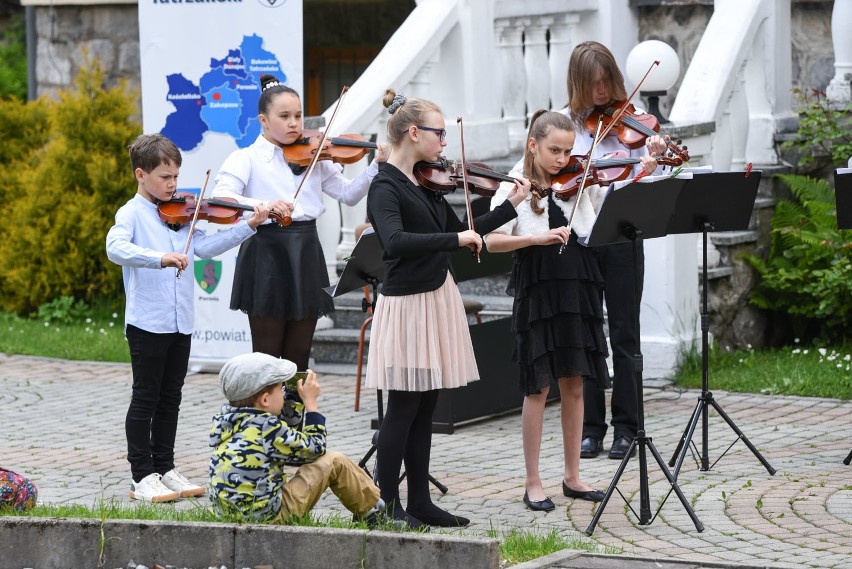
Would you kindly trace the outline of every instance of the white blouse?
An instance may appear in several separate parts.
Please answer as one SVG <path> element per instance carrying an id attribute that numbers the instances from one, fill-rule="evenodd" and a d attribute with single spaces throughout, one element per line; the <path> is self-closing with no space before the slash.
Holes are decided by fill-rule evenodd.
<path id="1" fill-rule="evenodd" d="M 270 142 L 261 134 L 251 146 L 234 151 L 225 161 L 217 173 L 213 197 L 233 197 L 241 203 L 250 205 L 282 199 L 291 202 L 305 174 L 295 176 L 287 165 L 281 148 Z M 292 216 L 293 221 L 315 220 L 324 213 L 323 193 L 347 205 L 354 205 L 366 196 L 372 179 L 378 173 L 378 166 L 375 162 L 351 181 L 342 174 L 342 167 L 327 160 L 317 162 L 312 174 L 299 194 Z"/>
<path id="2" fill-rule="evenodd" d="M 536 214 L 531 207 L 532 201 L 537 199 L 531 192 L 524 201 L 516 207 L 517 217 L 493 231 L 501 234 L 518 236 L 545 233 L 550 229 L 548 215 L 549 201 L 546 197 L 538 200 L 538 206 L 544 210 L 541 214 Z M 585 237 L 589 235 L 598 212 L 605 196 L 607 189 L 596 184 L 585 188 L 571 226 L 571 232 L 580 237 Z M 491 200 L 492 209 L 504 201 L 514 187 L 514 183 L 502 182 L 498 188 L 496 193 Z M 566 219 L 570 220 L 577 199 L 576 195 L 565 201 L 555 197 L 553 201 L 562 211 Z M 508 175 L 514 177 L 520 177 L 524 175 L 521 169 L 513 169 Z"/>

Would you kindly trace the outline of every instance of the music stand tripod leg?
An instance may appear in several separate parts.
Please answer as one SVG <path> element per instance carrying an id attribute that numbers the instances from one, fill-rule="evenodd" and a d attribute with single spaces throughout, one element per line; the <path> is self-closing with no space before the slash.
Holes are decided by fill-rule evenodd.
<path id="1" fill-rule="evenodd" d="M 684 434 L 669 462 L 669 466 L 674 466 L 673 476 L 677 479 L 700 415 L 702 419 L 702 447 L 700 453 L 700 471 L 709 471 L 708 444 L 709 435 L 708 414 L 709 406 L 712 406 L 767 470 L 770 475 L 775 475 L 776 471 L 718 404 L 709 388 L 709 327 L 708 294 L 707 245 L 708 232 L 714 229 L 712 224 L 705 222 L 701 224 L 702 234 L 702 253 L 703 257 L 702 280 L 702 297 L 701 320 L 702 346 L 702 390 L 692 416 L 685 430 Z"/>
<path id="2" fill-rule="evenodd" d="M 634 375 L 636 383 L 638 428 L 637 433 L 626 453 L 597 510 L 585 533 L 591 535 L 631 457 L 634 447 L 638 447 L 638 455 L 640 475 L 640 502 L 639 525 L 649 525 L 656 516 L 651 516 L 646 450 L 650 450 L 669 483 L 693 522 L 698 532 L 703 531 L 703 526 L 670 473 L 663 460 L 652 443 L 651 438 L 646 436 L 644 421 L 643 382 L 643 359 L 640 342 L 639 315 L 640 290 L 639 285 L 639 245 L 643 231 L 630 227 L 625 229 L 625 235 L 632 241 L 633 249 L 634 295 L 633 300 L 635 335 L 637 341 L 636 352 L 634 356 Z"/>

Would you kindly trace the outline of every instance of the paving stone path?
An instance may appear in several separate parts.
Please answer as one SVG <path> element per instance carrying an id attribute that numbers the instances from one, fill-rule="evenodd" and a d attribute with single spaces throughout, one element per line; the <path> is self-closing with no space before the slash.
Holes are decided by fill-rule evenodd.
<path id="1" fill-rule="evenodd" d="M 650 558 L 753 564 L 776 568 L 852 568 L 852 467 L 841 463 L 852 447 L 852 401 L 715 392 L 716 400 L 777 471 L 772 477 L 740 441 L 708 471 L 702 473 L 688 456 L 677 482 L 705 529 L 699 533 L 674 493 L 669 496 L 655 521 L 641 527 L 618 493 L 614 494 L 590 537 L 584 534 L 595 512 L 593 504 L 561 496 L 562 452 L 558 405 L 547 406 L 542 454 L 542 477 L 557 509 L 545 514 L 528 511 L 522 503 L 524 467 L 520 446 L 520 413 L 514 413 L 458 428 L 453 435 L 434 435 L 431 473 L 450 488 L 446 496 L 433 491 L 435 503 L 474 520 L 464 535 L 486 535 L 489 531 L 506 532 L 514 528 L 545 533 L 552 529 L 566 537 L 594 542 L 603 551 Z M 94 504 L 99 497 L 131 502 L 123 425 L 130 394 L 130 365 L 67 361 L 0 354 L 0 405 L 4 434 L 0 441 L 0 463 L 32 478 L 39 488 L 41 502 Z M 221 403 L 216 374 L 195 373 L 187 377 L 176 446 L 176 462 L 186 476 L 202 484 L 206 477 L 209 454 L 207 443 L 210 419 Z M 372 435 L 370 419 L 376 416 L 376 397 L 369 392 L 362 394 L 361 412 L 353 412 L 354 377 L 342 375 L 323 375 L 320 409 L 327 417 L 330 447 L 359 460 L 369 448 Z M 666 462 L 671 456 L 696 403 L 698 392 L 645 388 L 645 417 L 647 433 Z M 605 491 L 620 462 L 602 457 L 581 462 L 584 480 Z M 711 464 L 736 438 L 735 433 L 712 412 L 709 431 Z M 635 511 L 639 511 L 639 460 L 630 460 L 617 488 Z M 649 455 L 648 470 L 651 506 L 654 512 L 670 488 L 656 462 Z M 319 515 L 347 514 L 328 492 L 317 507 Z M 196 507 L 186 500 L 175 507 Z"/>

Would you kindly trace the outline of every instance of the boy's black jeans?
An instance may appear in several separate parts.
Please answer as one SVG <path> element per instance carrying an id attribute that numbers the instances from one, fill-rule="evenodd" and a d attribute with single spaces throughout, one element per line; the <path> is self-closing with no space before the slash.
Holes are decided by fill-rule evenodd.
<path id="1" fill-rule="evenodd" d="M 174 468 L 174 447 L 182 389 L 187 370 L 191 343 L 191 335 L 176 333 L 159 334 L 148 332 L 128 324 L 126 331 L 130 352 L 133 378 L 132 395 L 126 418 L 125 427 L 132 477 L 136 482 L 153 473 L 164 474 Z"/>

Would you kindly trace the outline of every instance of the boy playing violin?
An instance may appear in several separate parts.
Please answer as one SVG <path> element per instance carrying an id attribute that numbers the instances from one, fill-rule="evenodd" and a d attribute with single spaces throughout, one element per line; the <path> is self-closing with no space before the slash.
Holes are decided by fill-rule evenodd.
<path id="1" fill-rule="evenodd" d="M 169 200 L 175 194 L 182 158 L 179 150 L 170 140 L 159 134 L 142 134 L 129 147 L 131 165 L 137 184 L 137 194 L 117 211 L 114 225 L 107 234 L 106 247 L 108 259 L 121 266 L 126 297 L 125 333 L 130 349 L 133 380 L 131 400 L 126 416 L 125 427 L 132 478 L 130 495 L 132 499 L 154 502 L 164 502 L 204 494 L 204 488 L 189 481 L 174 467 L 174 447 L 182 389 L 188 366 L 194 315 L 194 277 L 178 278 L 177 272 L 165 269 L 187 270 L 192 257 L 211 258 L 232 248 L 254 234 L 257 226 L 268 218 L 266 205 L 257 205 L 251 218 L 223 231 L 208 235 L 202 229 L 195 229 L 189 242 L 189 225 L 167 226 L 158 215 L 158 203 Z"/>

